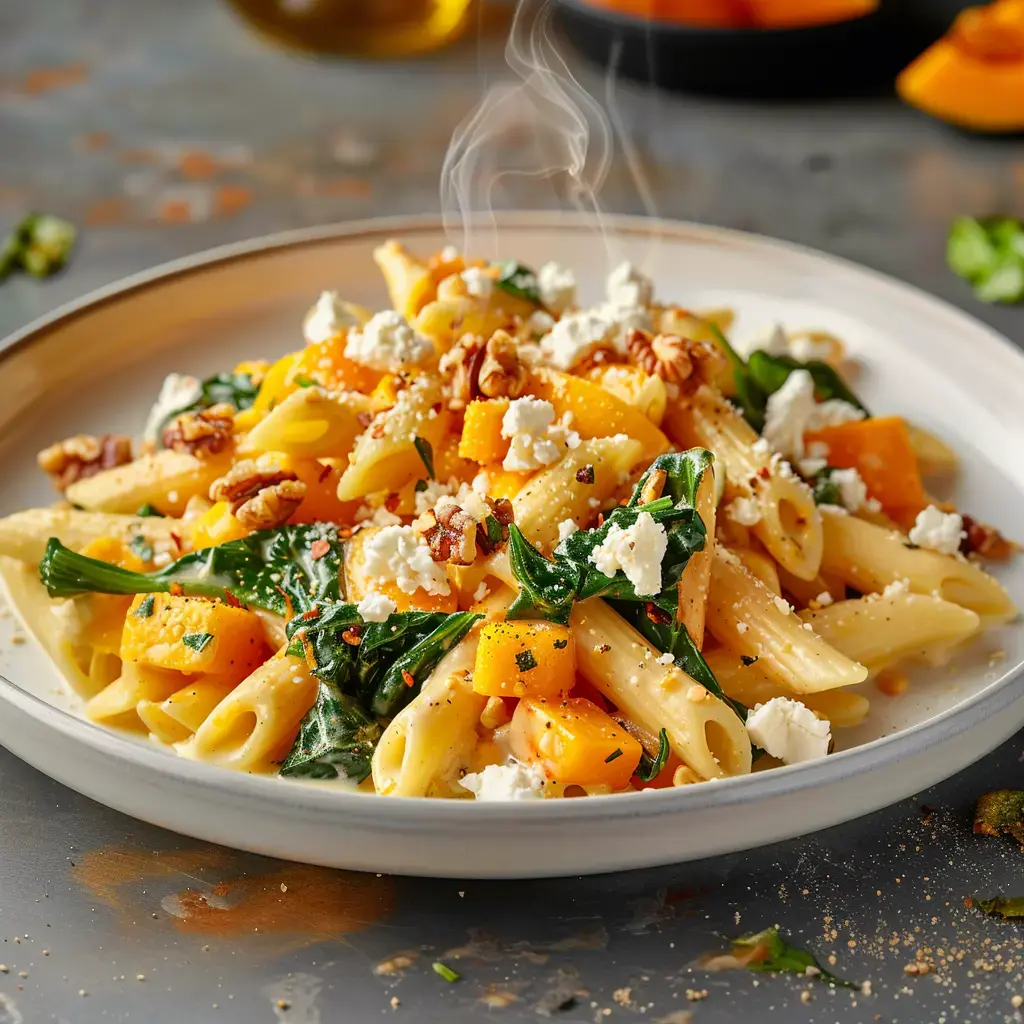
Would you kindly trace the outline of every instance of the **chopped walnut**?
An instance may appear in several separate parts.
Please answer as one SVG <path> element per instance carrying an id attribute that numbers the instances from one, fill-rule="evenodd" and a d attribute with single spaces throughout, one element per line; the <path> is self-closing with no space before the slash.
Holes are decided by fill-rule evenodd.
<path id="1" fill-rule="evenodd" d="M 228 502 L 235 517 L 245 526 L 251 529 L 268 529 L 278 527 L 287 521 L 298 508 L 306 494 L 306 485 L 293 473 L 263 461 L 247 459 L 236 463 L 225 476 L 215 481 L 209 490 L 211 500 Z"/>
<path id="2" fill-rule="evenodd" d="M 522 393 L 526 379 L 526 370 L 518 355 L 516 341 L 505 330 L 497 330 L 486 343 L 480 336 L 465 334 L 440 361 L 439 370 L 450 382 L 449 408 L 456 410 L 463 409 L 475 398 L 517 397 Z"/>
<path id="3" fill-rule="evenodd" d="M 627 348 L 633 362 L 647 373 L 658 376 L 668 383 L 681 384 L 685 382 L 695 385 L 701 383 L 713 383 L 726 367 L 725 358 L 716 345 L 710 342 L 684 338 L 678 335 L 660 334 L 653 337 L 647 332 L 633 329 L 627 337 Z"/>
<path id="4" fill-rule="evenodd" d="M 82 434 L 51 445 L 37 455 L 38 466 L 51 476 L 57 489 L 62 493 L 69 486 L 79 480 L 132 461 L 131 439 L 123 435 L 105 435 L 98 437 Z"/>
<path id="5" fill-rule="evenodd" d="M 511 502 L 506 499 L 492 499 L 484 498 L 491 511 L 490 516 L 497 525 L 498 536 L 491 536 L 486 523 L 480 523 L 451 499 L 440 501 L 435 509 L 429 510 L 413 522 L 413 528 L 424 537 L 434 561 L 462 565 L 470 565 L 476 560 L 478 553 L 489 554 L 509 538 L 508 528 L 514 517 Z"/>
<path id="6" fill-rule="evenodd" d="M 228 444 L 232 436 L 234 407 L 227 403 L 219 403 L 207 409 L 178 416 L 169 423 L 162 433 L 162 442 L 165 447 L 176 451 L 190 454 L 200 458 L 221 452 Z"/>
<path id="7" fill-rule="evenodd" d="M 975 554 L 981 558 L 992 561 L 1008 561 L 1018 547 L 1015 543 L 1006 539 L 996 528 L 981 522 L 968 515 L 962 515 L 964 535 L 959 549 L 964 555 Z"/>

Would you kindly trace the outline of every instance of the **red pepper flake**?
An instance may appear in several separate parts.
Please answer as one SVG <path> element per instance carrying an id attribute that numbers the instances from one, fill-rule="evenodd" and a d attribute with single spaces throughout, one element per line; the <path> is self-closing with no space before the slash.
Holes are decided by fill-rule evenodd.
<path id="1" fill-rule="evenodd" d="M 318 478 L 318 483 L 322 483 L 330 474 L 333 468 L 329 465 L 323 465 Z"/>
<path id="2" fill-rule="evenodd" d="M 305 661 L 311 672 L 315 672 L 318 667 L 313 646 L 307 635 L 303 631 L 296 634 L 299 638 L 302 646 Z"/>
<path id="3" fill-rule="evenodd" d="M 181 536 L 175 531 L 171 531 L 169 535 L 171 540 L 175 543 L 176 549 L 180 551 L 183 547 L 182 540 Z"/>
<path id="4" fill-rule="evenodd" d="M 384 436 L 385 426 L 382 422 L 372 428 L 371 437 L 378 440 Z"/>
<path id="5" fill-rule="evenodd" d="M 401 499 L 399 494 L 395 493 L 389 493 L 384 502 L 384 506 L 387 511 L 391 513 L 395 513 L 399 506 Z"/>
<path id="6" fill-rule="evenodd" d="M 348 539 L 352 537 L 354 530 L 350 527 L 347 526 L 343 527 L 338 527 L 337 532 L 340 539 Z"/>
<path id="7" fill-rule="evenodd" d="M 598 653 L 606 653 L 611 650 L 611 646 L 605 643 L 601 643 L 597 649 Z"/>
<path id="8" fill-rule="evenodd" d="M 320 617 L 320 609 L 317 607 L 312 607 L 300 616 L 300 621 L 309 621 L 314 620 Z"/>
<path id="9" fill-rule="evenodd" d="M 412 674 L 407 670 L 402 670 L 402 678 L 404 682 L 407 687 L 411 687 L 415 684 L 415 680 Z"/>
<path id="10" fill-rule="evenodd" d="M 317 560 L 323 557 L 329 553 L 331 549 L 330 544 L 327 540 L 321 538 L 314 541 L 310 547 L 310 552 L 312 560 Z"/>
<path id="11" fill-rule="evenodd" d="M 182 584 L 177 582 L 171 582 L 169 589 L 169 593 L 173 596 L 182 596 L 184 592 Z"/>
<path id="12" fill-rule="evenodd" d="M 294 609 L 291 597 L 282 587 L 276 585 L 275 589 L 284 599 L 288 619 L 294 617 Z"/>
<path id="13" fill-rule="evenodd" d="M 766 467 L 762 467 L 758 470 L 757 475 L 762 479 L 770 479 L 770 470 Z"/>
<path id="14" fill-rule="evenodd" d="M 597 519 L 597 527 L 599 528 L 603 526 L 605 521 L 605 516 L 603 512 L 599 512 Z"/>
<path id="15" fill-rule="evenodd" d="M 645 612 L 649 620 L 658 625 L 665 625 L 671 622 L 671 616 L 651 602 L 645 603 Z"/>
<path id="16" fill-rule="evenodd" d="M 225 603 L 230 607 L 237 608 L 241 608 L 242 604 L 236 596 L 229 590 L 225 590 Z"/>
<path id="17" fill-rule="evenodd" d="M 361 642 L 361 628 L 357 625 L 353 625 L 345 630 L 342 634 L 342 640 L 347 644 L 351 646 L 358 646 Z"/>
<path id="18" fill-rule="evenodd" d="M 356 418 L 358 423 L 365 429 L 369 426 L 373 418 L 372 414 L 368 412 L 358 412 Z"/>

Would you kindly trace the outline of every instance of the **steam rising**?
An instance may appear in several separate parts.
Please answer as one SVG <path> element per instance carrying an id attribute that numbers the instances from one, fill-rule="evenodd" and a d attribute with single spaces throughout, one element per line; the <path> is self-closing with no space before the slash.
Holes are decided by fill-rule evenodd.
<path id="1" fill-rule="evenodd" d="M 510 254 L 500 252 L 494 207 L 536 206 L 537 181 L 549 184 L 552 206 L 584 213 L 602 235 L 611 260 L 613 240 L 607 235 L 599 197 L 613 160 L 613 124 L 599 103 L 577 81 L 559 51 L 551 33 L 552 0 L 519 0 L 504 55 L 517 80 L 492 85 L 474 112 L 456 128 L 446 156 L 441 177 L 441 199 L 445 231 L 450 241 L 466 253 L 493 259 Z M 617 123 L 628 164 L 645 207 L 651 212 L 650 194 L 643 181 L 635 152 Z M 531 201 L 525 204 L 515 200 L 517 179 L 531 179 Z M 609 72 L 607 96 L 613 110 L 613 74 Z"/>

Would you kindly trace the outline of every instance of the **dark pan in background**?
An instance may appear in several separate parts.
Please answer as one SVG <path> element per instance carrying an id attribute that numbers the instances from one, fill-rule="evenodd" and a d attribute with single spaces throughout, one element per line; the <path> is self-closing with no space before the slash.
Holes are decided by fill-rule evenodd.
<path id="1" fill-rule="evenodd" d="M 847 21 L 801 28 L 769 29 L 725 29 L 650 22 L 591 5 L 584 0 L 559 0 L 559 24 L 577 50 L 604 67 L 614 55 L 620 74 L 671 89 L 736 96 L 797 97 L 839 95 L 891 86 L 896 74 L 948 28 L 958 11 L 970 4 L 959 0 L 884 0 L 877 12 Z"/>

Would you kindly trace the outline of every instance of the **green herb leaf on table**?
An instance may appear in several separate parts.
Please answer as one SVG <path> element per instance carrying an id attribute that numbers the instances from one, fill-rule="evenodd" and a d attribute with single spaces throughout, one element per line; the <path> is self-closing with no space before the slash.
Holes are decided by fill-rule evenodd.
<path id="1" fill-rule="evenodd" d="M 48 277 L 63 267 L 69 258 L 77 237 L 77 230 L 70 222 L 52 215 L 40 213 L 30 213 L 19 222 L 0 246 L 0 280 L 15 269 L 21 269 L 38 278 Z"/>
<path id="2" fill-rule="evenodd" d="M 431 480 L 435 479 L 435 474 L 432 445 L 427 439 L 417 435 L 414 439 L 414 446 L 427 471 L 428 477 Z"/>
<path id="3" fill-rule="evenodd" d="M 980 910 L 989 915 L 1001 918 L 1005 920 L 1024 918 L 1024 897 L 1004 897 L 1000 895 L 990 899 L 979 899 L 975 901 Z"/>
<path id="4" fill-rule="evenodd" d="M 528 267 L 512 259 L 499 265 L 500 271 L 499 276 L 495 283 L 498 288 L 513 296 L 523 299 L 536 305 L 542 305 L 537 279 L 533 270 Z"/>
<path id="5" fill-rule="evenodd" d="M 998 790 L 982 795 L 976 805 L 973 829 L 975 833 L 998 837 L 1008 834 L 1024 847 L 1024 790 Z"/>
<path id="6" fill-rule="evenodd" d="M 972 285 L 976 297 L 983 302 L 1015 303 L 1024 301 L 1024 224 L 1012 218 L 998 217 L 979 219 L 959 216 L 952 224 L 947 241 L 946 256 L 950 269 Z"/>
<path id="7" fill-rule="evenodd" d="M 443 978 L 447 983 L 453 983 L 459 980 L 461 976 L 458 972 L 454 971 L 442 962 L 433 962 L 432 967 L 433 971 Z"/>
<path id="8" fill-rule="evenodd" d="M 832 985 L 853 988 L 859 987 L 852 983 L 839 978 L 821 966 L 811 954 L 786 942 L 782 937 L 777 926 L 773 926 L 760 932 L 744 936 L 732 942 L 732 953 L 743 966 L 752 971 L 760 973 L 790 973 L 806 977 L 808 968 L 812 969 L 811 974 Z"/>
<path id="9" fill-rule="evenodd" d="M 659 748 L 655 757 L 650 757 L 645 751 L 642 755 L 635 774 L 643 782 L 651 782 L 659 775 L 666 765 L 671 752 L 666 729 L 662 727 L 659 732 Z"/>

